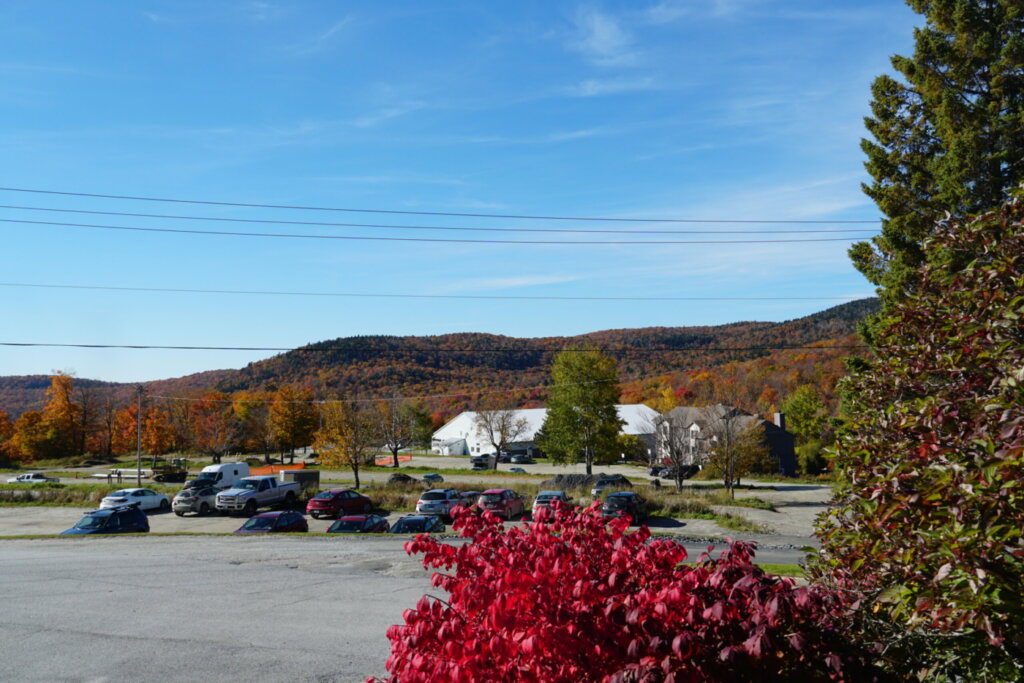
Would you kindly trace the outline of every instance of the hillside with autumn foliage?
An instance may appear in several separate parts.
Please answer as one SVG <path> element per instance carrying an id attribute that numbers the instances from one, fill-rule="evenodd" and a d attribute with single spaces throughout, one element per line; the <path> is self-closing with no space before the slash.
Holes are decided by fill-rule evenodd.
<path id="1" fill-rule="evenodd" d="M 226 393 L 272 391 L 287 384 L 308 387 L 318 396 L 357 398 L 422 397 L 430 408 L 448 415 L 473 406 L 482 392 L 502 390 L 521 408 L 542 405 L 553 355 L 564 348 L 595 347 L 618 359 L 624 403 L 647 402 L 657 408 L 668 404 L 667 390 L 683 401 L 702 397 L 723 371 L 753 399 L 744 402 L 769 407 L 794 387 L 811 382 L 831 406 L 835 379 L 842 374 L 841 356 L 856 355 L 860 343 L 854 335 L 857 323 L 877 309 L 877 300 L 865 299 L 833 307 L 806 317 L 783 322 L 739 322 L 721 326 L 671 327 L 605 330 L 572 337 L 518 338 L 478 333 L 464 333 L 422 337 L 358 336 L 319 342 L 250 364 L 239 370 L 217 370 L 142 384 L 150 394 L 193 396 L 207 389 Z M 0 377 L 0 407 L 13 418 L 44 405 L 50 377 L 40 376 Z M 104 402 L 127 403 L 136 385 L 75 378 L 76 390 L 91 393 Z M 813 350 L 778 351 L 778 347 L 815 346 Z"/>
<path id="2" fill-rule="evenodd" d="M 569 337 L 527 339 L 481 334 L 455 334 L 426 337 L 354 337 L 316 343 L 234 370 L 214 371 L 143 384 L 142 446 L 148 453 L 199 452 L 217 459 L 230 452 L 271 454 L 311 443 L 321 401 L 354 400 L 376 416 L 378 432 L 401 413 L 403 423 L 416 424 L 416 436 L 408 435 L 404 443 L 422 442 L 432 431 L 463 410 L 497 405 L 528 408 L 545 405 L 554 355 L 568 349 L 598 349 L 617 361 L 621 403 L 644 403 L 664 413 L 678 405 L 702 405 L 721 401 L 764 416 L 781 409 L 791 416 L 790 428 L 806 451 L 805 472 L 821 470 L 820 449 L 833 438 L 829 418 L 837 413 L 836 383 L 844 373 L 843 358 L 865 352 L 854 331 L 858 322 L 877 308 L 873 299 L 835 307 L 811 316 L 781 323 L 750 322 L 711 327 L 620 329 Z M 134 385 L 110 383 L 58 374 L 50 377 L 0 377 L 0 458 L 15 462 L 117 455 L 134 447 L 139 421 Z"/>

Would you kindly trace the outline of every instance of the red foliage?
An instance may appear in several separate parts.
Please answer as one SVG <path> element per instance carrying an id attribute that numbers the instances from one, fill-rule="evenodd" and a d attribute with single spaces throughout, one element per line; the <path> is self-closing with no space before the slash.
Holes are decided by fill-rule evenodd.
<path id="1" fill-rule="evenodd" d="M 695 565 L 685 565 L 686 550 L 673 540 L 652 540 L 646 526 L 629 534 L 627 520 L 603 521 L 592 508 L 584 511 L 538 511 L 534 521 L 506 530 L 494 515 L 458 514 L 454 527 L 470 542 L 455 547 L 422 535 L 405 545 L 408 553 L 424 553 L 424 567 L 455 571 L 433 574 L 433 585 L 448 592 L 448 599 L 426 596 L 403 614 L 405 623 L 388 629 L 393 652 L 385 665 L 395 683 L 466 681 L 607 682 L 806 679 L 813 680 L 871 679 L 866 656 L 842 631 L 835 615 L 842 612 L 837 597 L 817 587 L 797 587 L 792 580 L 768 575 L 751 563 L 754 545 L 736 541 L 715 560 L 704 552 Z"/>

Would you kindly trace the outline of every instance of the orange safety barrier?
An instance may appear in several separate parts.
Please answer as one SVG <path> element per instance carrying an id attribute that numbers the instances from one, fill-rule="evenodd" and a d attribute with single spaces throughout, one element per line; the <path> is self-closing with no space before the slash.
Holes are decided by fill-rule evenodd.
<path id="1" fill-rule="evenodd" d="M 385 456 L 378 456 L 375 461 L 375 465 L 380 466 L 386 466 L 393 463 L 393 457 L 389 455 Z M 412 457 L 411 455 L 399 455 L 398 458 L 399 462 L 407 462 L 411 461 Z"/>
<path id="2" fill-rule="evenodd" d="M 263 475 L 272 475 L 284 470 L 292 470 L 305 469 L 306 465 L 304 462 L 300 462 L 293 465 L 287 465 L 283 464 L 279 465 L 272 465 L 255 468 L 250 469 L 250 475 L 254 476 Z"/>

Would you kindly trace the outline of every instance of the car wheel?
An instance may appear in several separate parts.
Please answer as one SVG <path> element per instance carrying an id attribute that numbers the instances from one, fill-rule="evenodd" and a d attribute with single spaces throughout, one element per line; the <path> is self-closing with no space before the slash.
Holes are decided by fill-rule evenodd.
<path id="1" fill-rule="evenodd" d="M 243 512 L 245 516 L 251 517 L 256 514 L 257 507 L 255 501 L 249 500 L 245 505 Z"/>
<path id="2" fill-rule="evenodd" d="M 319 519 L 319 513 L 317 512 L 310 512 L 310 516 L 314 519 Z"/>
<path id="3" fill-rule="evenodd" d="M 210 508 L 208 504 L 204 502 L 200 504 L 199 515 L 204 516 L 210 512 Z"/>
<path id="4" fill-rule="evenodd" d="M 372 505 L 369 503 L 365 503 L 363 506 L 363 513 L 365 514 L 369 514 L 372 510 Z"/>
<path id="5" fill-rule="evenodd" d="M 169 502 L 166 498 L 162 500 L 161 501 L 159 508 L 162 512 L 165 512 L 170 509 L 170 504 Z"/>
<path id="6" fill-rule="evenodd" d="M 289 491 L 286 495 L 285 500 L 285 505 L 286 509 L 290 509 L 294 507 L 296 502 L 296 497 L 293 492 Z"/>
<path id="7" fill-rule="evenodd" d="M 180 511 L 175 511 L 175 514 L 180 517 L 182 517 L 184 516 L 184 512 Z"/>

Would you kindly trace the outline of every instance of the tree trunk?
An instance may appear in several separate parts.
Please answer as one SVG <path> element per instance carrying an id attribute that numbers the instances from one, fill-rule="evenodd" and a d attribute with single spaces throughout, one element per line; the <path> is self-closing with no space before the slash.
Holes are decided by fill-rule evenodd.
<path id="1" fill-rule="evenodd" d="M 354 476 L 354 489 L 360 489 L 359 471 L 359 467 L 357 464 L 353 464 L 351 468 L 353 472 Z"/>
<path id="2" fill-rule="evenodd" d="M 393 460 L 393 467 L 397 468 L 400 466 L 399 461 L 399 448 L 394 448 L 390 450 L 392 450 Z"/>

